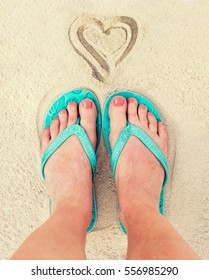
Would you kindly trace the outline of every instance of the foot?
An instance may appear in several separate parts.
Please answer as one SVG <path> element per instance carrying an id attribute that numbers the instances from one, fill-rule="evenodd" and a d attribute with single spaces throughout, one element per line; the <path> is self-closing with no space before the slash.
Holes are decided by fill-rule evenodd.
<path id="1" fill-rule="evenodd" d="M 86 154 L 83 149 L 77 136 L 72 136 L 66 140 L 58 150 L 50 157 L 45 166 L 45 176 L 53 206 L 53 212 L 60 208 L 71 208 L 71 211 L 75 211 L 85 216 L 86 226 L 88 226 L 91 220 L 92 200 L 92 173 L 90 164 Z M 76 123 L 79 114 L 80 117 L 80 124 L 84 129 L 88 136 L 94 148 L 96 147 L 96 125 L 97 111 L 95 105 L 91 99 L 84 99 L 79 106 L 74 102 L 70 102 L 67 107 L 67 110 L 60 110 L 58 117 L 53 120 L 49 128 L 45 129 L 42 135 L 42 154 L 52 141 L 65 129 L 69 126 Z"/>
<path id="2" fill-rule="evenodd" d="M 145 208 L 159 211 L 159 203 L 160 193 L 165 175 L 163 167 L 161 165 L 154 155 L 135 137 L 131 136 L 124 148 L 120 156 L 116 169 L 116 186 L 120 208 L 119 214 L 122 222 L 127 228 L 129 222 L 135 223 Z M 112 149 L 122 130 L 125 128 L 127 120 L 132 124 L 137 126 L 144 130 L 160 148 L 167 158 L 167 133 L 165 125 L 157 121 L 154 115 L 150 112 L 148 112 L 146 106 L 142 105 L 138 106 L 138 101 L 134 98 L 130 98 L 126 101 L 125 97 L 117 96 L 111 102 L 109 110 L 110 120 L 110 142 Z"/>

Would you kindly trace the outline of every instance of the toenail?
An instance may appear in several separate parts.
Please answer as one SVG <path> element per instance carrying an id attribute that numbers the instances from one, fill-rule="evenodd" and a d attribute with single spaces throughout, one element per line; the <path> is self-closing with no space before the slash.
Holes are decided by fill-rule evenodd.
<path id="1" fill-rule="evenodd" d="M 75 106 L 76 104 L 76 102 L 71 102 L 67 105 L 70 106 Z"/>
<path id="2" fill-rule="evenodd" d="M 134 103 L 135 101 L 135 99 L 133 98 L 129 98 L 128 101 L 128 103 Z"/>
<path id="3" fill-rule="evenodd" d="M 53 121 L 55 123 L 59 123 L 59 119 L 58 118 L 54 118 Z"/>
<path id="4" fill-rule="evenodd" d="M 144 110 L 145 108 L 146 110 L 146 106 L 142 104 L 141 103 L 140 108 Z"/>
<path id="5" fill-rule="evenodd" d="M 64 109 L 59 112 L 59 113 L 63 115 L 64 114 L 66 113 L 66 109 L 65 111 Z"/>
<path id="6" fill-rule="evenodd" d="M 92 101 L 88 99 L 87 99 L 83 101 L 82 104 L 83 108 L 87 109 L 91 109 L 93 105 Z"/>
<path id="7" fill-rule="evenodd" d="M 125 99 L 119 96 L 120 97 L 116 97 L 114 100 L 114 106 L 116 106 L 116 107 L 124 105 Z"/>

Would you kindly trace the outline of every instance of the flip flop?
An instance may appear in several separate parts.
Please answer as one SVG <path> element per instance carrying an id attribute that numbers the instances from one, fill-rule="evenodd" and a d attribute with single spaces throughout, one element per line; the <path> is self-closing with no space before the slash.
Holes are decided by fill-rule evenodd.
<path id="1" fill-rule="evenodd" d="M 160 214 L 164 215 L 164 189 L 168 179 L 168 164 L 166 159 L 164 155 L 161 150 L 155 142 L 150 138 L 146 132 L 137 126 L 131 124 L 127 120 L 127 125 L 120 134 L 112 150 L 109 139 L 110 130 L 110 126 L 109 107 L 110 103 L 115 96 L 122 96 L 127 99 L 130 98 L 134 98 L 138 101 L 138 105 L 143 104 L 148 108 L 148 111 L 153 113 L 159 123 L 161 120 L 160 114 L 151 102 L 142 96 L 136 93 L 127 91 L 123 91 L 121 92 L 116 92 L 109 97 L 106 101 L 104 109 L 103 120 L 103 133 L 105 142 L 109 153 L 111 157 L 112 174 L 115 181 L 115 173 L 118 160 L 122 151 L 130 136 L 134 136 L 138 138 L 150 151 L 158 160 L 164 168 L 165 172 L 165 176 L 161 191 L 159 205 Z M 127 234 L 126 230 L 122 223 L 118 220 L 121 229 L 123 233 Z"/>
<path id="2" fill-rule="evenodd" d="M 86 89 L 77 89 L 66 93 L 57 99 L 52 105 L 48 111 L 45 117 L 44 124 L 44 129 L 50 126 L 53 119 L 58 116 L 58 114 L 62 109 L 66 109 L 69 102 L 76 102 L 78 105 L 85 98 L 91 99 L 94 103 L 97 109 L 96 132 L 97 136 L 96 153 L 85 131 L 80 125 L 80 118 L 78 117 L 76 124 L 71 125 L 61 132 L 50 144 L 44 153 L 42 157 L 41 165 L 42 171 L 42 176 L 45 181 L 44 167 L 47 161 L 53 154 L 67 139 L 73 135 L 75 135 L 78 137 L 91 165 L 92 171 L 92 219 L 90 224 L 87 230 L 88 234 L 93 229 L 96 223 L 97 214 L 95 193 L 94 186 L 94 177 L 96 170 L 96 155 L 100 141 L 101 131 L 102 122 L 101 111 L 98 99 L 92 92 Z M 52 202 L 50 197 L 50 211 L 51 213 Z"/>

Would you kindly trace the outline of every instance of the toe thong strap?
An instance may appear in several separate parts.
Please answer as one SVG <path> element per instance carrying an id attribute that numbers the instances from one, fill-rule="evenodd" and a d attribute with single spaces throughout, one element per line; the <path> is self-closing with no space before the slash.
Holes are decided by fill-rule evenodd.
<path id="1" fill-rule="evenodd" d="M 165 213 L 164 212 L 164 202 L 163 204 L 164 198 L 163 191 L 168 179 L 168 164 L 166 159 L 160 148 L 158 146 L 148 135 L 146 132 L 137 126 L 130 124 L 129 123 L 121 133 L 118 138 L 113 149 L 111 158 L 112 162 L 112 166 L 113 178 L 115 178 L 115 174 L 117 163 L 121 153 L 127 142 L 130 137 L 133 136 L 137 137 L 150 151 L 158 160 L 161 164 L 163 167 L 165 171 L 165 176 L 162 188 L 160 202 L 160 206 L 161 214 Z"/>
<path id="2" fill-rule="evenodd" d="M 42 157 L 42 164 L 41 162 L 42 170 L 42 176 L 45 181 L 45 179 L 44 168 L 47 161 L 52 155 L 67 139 L 73 135 L 76 135 L 79 139 L 83 148 L 86 153 L 91 165 L 92 169 L 92 173 L 95 174 L 96 168 L 96 155 L 93 147 L 86 133 L 83 128 L 79 125 L 75 124 L 68 127 L 59 134 L 50 144 L 44 153 Z"/>

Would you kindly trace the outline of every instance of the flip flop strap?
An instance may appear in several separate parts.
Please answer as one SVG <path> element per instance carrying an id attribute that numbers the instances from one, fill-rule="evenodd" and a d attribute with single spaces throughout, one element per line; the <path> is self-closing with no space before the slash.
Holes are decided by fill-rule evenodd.
<path id="1" fill-rule="evenodd" d="M 133 136 L 137 137 L 150 151 L 158 160 L 161 164 L 163 167 L 165 171 L 165 176 L 163 184 L 163 188 L 165 186 L 168 179 L 168 164 L 166 159 L 160 148 L 158 146 L 150 137 L 146 132 L 137 126 L 130 124 L 128 124 L 123 130 L 119 136 L 114 146 L 112 153 L 111 159 L 113 176 L 115 179 L 115 174 L 117 163 L 121 153 L 127 142 L 130 137 Z"/>
<path id="2" fill-rule="evenodd" d="M 59 134 L 50 144 L 44 153 L 42 159 L 42 176 L 45 181 L 45 179 L 44 168 L 47 161 L 52 155 L 67 139 L 73 135 L 76 135 L 79 139 L 82 146 L 88 158 L 91 165 L 93 175 L 95 174 L 96 170 L 96 155 L 93 147 L 85 131 L 80 125 L 76 124 L 75 124 L 68 127 Z"/>

